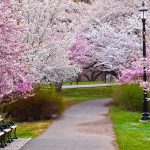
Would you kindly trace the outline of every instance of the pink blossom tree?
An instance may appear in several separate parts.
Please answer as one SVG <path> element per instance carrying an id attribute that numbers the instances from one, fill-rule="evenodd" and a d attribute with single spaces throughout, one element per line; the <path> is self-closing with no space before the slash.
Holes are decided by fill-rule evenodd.
<path id="1" fill-rule="evenodd" d="M 83 71 L 82 74 L 90 81 L 95 81 L 97 78 L 102 72 L 98 71 L 94 66 L 97 62 L 97 60 L 93 57 L 92 50 L 94 47 L 94 45 L 89 43 L 88 41 L 81 33 L 77 32 L 75 39 L 75 40 L 72 45 L 69 49 L 69 58 L 73 64 L 77 64 L 80 65 Z"/>
<path id="2" fill-rule="evenodd" d="M 140 59 L 139 57 L 136 61 L 132 62 L 132 64 L 129 68 L 125 67 L 121 66 L 123 67 L 120 67 L 120 71 L 119 82 L 124 83 L 134 83 L 142 85 L 140 86 L 142 87 L 149 91 L 150 91 L 150 80 L 149 82 L 150 76 L 150 61 L 149 63 L 150 57 L 150 49 L 147 54 L 147 58 L 146 59 L 142 58 L 142 55 Z M 147 70 L 145 71 L 147 71 L 147 75 L 148 79 L 147 82 L 143 82 L 142 80 L 143 72 L 143 66 L 146 66 Z"/>
<path id="3" fill-rule="evenodd" d="M 87 39 L 78 32 L 76 35 L 75 40 L 72 45 L 69 49 L 69 59 L 74 63 L 76 63 L 82 66 L 83 68 L 90 64 L 93 61 L 91 60 L 92 58 L 91 50 L 93 46 L 88 43 Z"/>
<path id="4" fill-rule="evenodd" d="M 20 18 L 18 10 L 17 12 L 17 8 L 15 5 L 11 5 L 11 2 L 7 0 L 5 2 L 5 0 L 1 2 L 0 3 L 0 53 L 0 99 L 1 99 L 6 95 L 13 93 L 21 95 L 25 95 L 32 90 L 32 84 L 29 79 L 29 75 L 28 72 L 29 66 L 25 63 L 24 59 L 27 49 L 26 45 L 23 42 L 22 36 L 23 28 L 17 24 L 17 20 L 21 19 Z"/>

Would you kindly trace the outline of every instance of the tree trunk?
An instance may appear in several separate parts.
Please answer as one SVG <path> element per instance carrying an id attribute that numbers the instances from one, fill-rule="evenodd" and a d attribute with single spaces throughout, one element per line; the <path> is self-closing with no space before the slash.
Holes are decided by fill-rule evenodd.
<path id="1" fill-rule="evenodd" d="M 55 83 L 56 90 L 57 92 L 61 92 L 62 90 L 62 88 L 63 82 L 59 83 Z"/>
<path id="2" fill-rule="evenodd" d="M 107 76 L 106 78 L 107 74 L 105 71 L 104 74 L 105 84 L 107 81 Z"/>
<path id="3" fill-rule="evenodd" d="M 97 72 L 93 72 L 91 75 L 91 81 L 96 81 L 97 79 L 102 73 L 101 71 Z"/>

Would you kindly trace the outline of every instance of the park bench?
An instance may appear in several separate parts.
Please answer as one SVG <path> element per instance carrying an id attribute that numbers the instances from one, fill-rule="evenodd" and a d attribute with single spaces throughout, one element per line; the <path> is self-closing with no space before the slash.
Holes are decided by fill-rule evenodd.
<path id="1" fill-rule="evenodd" d="M 11 137 L 11 133 L 12 129 L 10 128 L 8 124 L 2 124 L 1 127 L 3 128 L 3 132 L 5 132 L 4 137 L 5 142 L 4 140 L 5 146 L 6 144 L 7 143 L 11 143 L 12 141 Z"/>
<path id="2" fill-rule="evenodd" d="M 4 129 L 0 124 L 0 143 L 1 143 L 0 147 L 2 148 L 6 146 L 5 138 L 6 134 L 4 131 Z M 2 119 L 0 115 L 0 123 L 4 124 L 4 120 L 3 117 Z"/>
<path id="3" fill-rule="evenodd" d="M 1 145 L 0 146 L 1 148 L 5 147 L 5 132 L 4 132 L 2 127 L 0 125 L 0 141 Z"/>
<path id="4" fill-rule="evenodd" d="M 16 131 L 17 127 L 13 121 L 9 121 L 8 123 L 5 123 L 4 119 L 0 117 L 0 122 L 2 122 L 2 124 L 0 126 L 0 143 L 1 143 L 0 147 L 2 148 L 8 145 L 5 143 L 9 143 L 13 142 L 13 139 L 17 139 Z M 12 132 L 14 134 L 12 138 Z"/>
<path id="5" fill-rule="evenodd" d="M 17 125 L 12 121 L 10 121 L 9 123 L 10 129 L 11 127 L 13 134 L 14 132 L 14 137 L 12 137 L 13 139 L 17 139 L 17 133 L 16 135 Z M 11 134 L 11 136 L 12 136 L 12 135 Z"/>

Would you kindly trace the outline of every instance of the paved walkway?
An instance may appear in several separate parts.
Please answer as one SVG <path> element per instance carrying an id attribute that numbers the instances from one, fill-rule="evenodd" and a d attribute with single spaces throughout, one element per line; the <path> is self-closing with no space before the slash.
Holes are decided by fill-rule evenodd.
<path id="1" fill-rule="evenodd" d="M 108 87 L 112 86 L 119 85 L 118 83 L 110 83 L 108 84 L 95 84 L 81 85 L 65 85 L 61 87 L 64 89 L 77 88 L 86 88 L 99 87 Z"/>
<path id="2" fill-rule="evenodd" d="M 5 148 L 0 148 L 0 150 L 18 150 L 24 145 L 31 140 L 30 138 L 26 139 L 27 138 L 18 138 L 20 139 L 15 139 L 12 143 L 8 144 L 7 145 Z"/>
<path id="3" fill-rule="evenodd" d="M 54 123 L 44 134 L 37 138 L 32 140 L 24 146 L 21 150 L 115 150 L 117 149 L 114 140 L 115 138 L 112 129 L 112 125 L 110 120 L 108 116 L 107 117 L 108 109 L 107 104 L 112 100 L 108 99 L 106 100 L 97 100 L 85 102 L 76 105 L 70 108 L 65 112 L 63 117 L 59 120 Z"/>

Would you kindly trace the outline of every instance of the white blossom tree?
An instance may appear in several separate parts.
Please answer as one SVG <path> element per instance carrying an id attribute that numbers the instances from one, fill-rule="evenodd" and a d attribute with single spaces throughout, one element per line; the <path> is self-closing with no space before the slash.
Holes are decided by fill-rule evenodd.
<path id="1" fill-rule="evenodd" d="M 68 50 L 74 38 L 73 35 L 77 28 L 87 9 L 89 5 L 84 3 L 80 3 L 78 4 L 73 2 L 69 2 L 64 0 L 31 0 L 25 1 L 27 0 L 18 1 L 23 15 L 23 19 L 20 23 L 24 24 L 26 27 L 25 41 L 31 46 L 32 52 L 28 54 L 28 61 L 32 63 L 33 69 L 37 78 L 37 82 L 41 82 L 56 83 L 61 83 L 68 80 L 73 79 L 71 78 L 76 77 L 81 70 L 79 66 L 71 63 L 68 57 Z"/>
<path id="2" fill-rule="evenodd" d="M 130 66 L 132 61 L 136 58 L 132 57 L 138 55 L 141 53 L 141 40 L 140 36 L 135 32 L 137 31 L 132 22 L 137 22 L 137 18 L 134 16 L 138 13 L 132 14 L 136 11 L 134 10 L 138 11 L 137 6 L 134 2 L 133 8 L 131 5 L 131 1 L 127 2 L 127 1 L 122 2 L 118 1 L 114 2 L 113 0 L 103 1 L 104 0 L 100 1 L 98 0 L 90 6 L 92 7 L 91 8 L 87 16 L 84 20 L 80 26 L 80 29 L 79 29 L 86 38 L 90 44 L 94 45 L 94 48 L 92 49 L 93 59 L 97 63 L 93 66 L 101 70 L 107 71 L 118 70 L 120 66 L 125 64 L 126 66 Z"/>
<path id="3" fill-rule="evenodd" d="M 105 71 L 110 70 L 118 70 L 121 64 L 130 64 L 133 60 L 132 54 L 136 53 L 140 47 L 140 43 L 138 37 L 135 35 L 129 35 L 127 31 L 123 29 L 119 30 L 119 26 L 118 29 L 113 28 L 112 26 L 107 23 L 103 23 L 99 22 L 98 24 L 94 26 L 90 26 L 90 27 L 85 33 L 88 40 L 88 41 L 94 45 L 95 45 L 95 48 L 92 49 L 93 57 L 94 57 L 96 62 L 98 62 L 94 65 L 100 69 L 100 70 L 104 69 Z"/>

